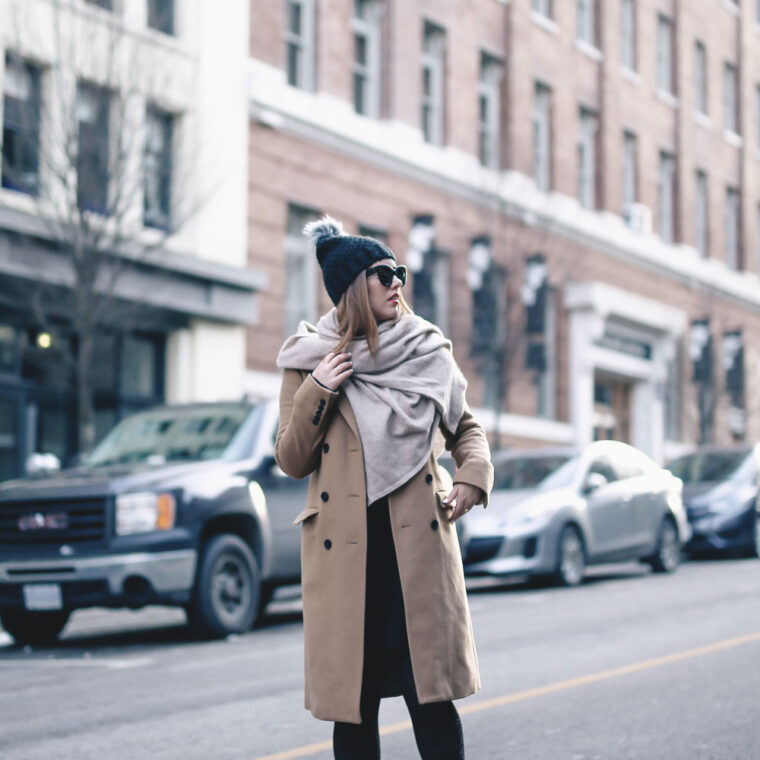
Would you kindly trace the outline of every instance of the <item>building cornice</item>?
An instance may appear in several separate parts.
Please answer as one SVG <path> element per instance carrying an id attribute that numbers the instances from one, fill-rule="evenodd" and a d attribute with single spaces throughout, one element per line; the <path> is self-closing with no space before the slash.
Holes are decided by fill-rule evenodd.
<path id="1" fill-rule="evenodd" d="M 627 227 L 620 216 L 583 209 L 576 199 L 565 195 L 538 191 L 531 178 L 514 171 L 495 171 L 482 167 L 475 156 L 449 146 L 437 147 L 425 143 L 419 130 L 398 122 L 369 119 L 355 113 L 348 102 L 326 93 L 309 93 L 286 85 L 282 70 L 254 59 L 249 59 L 249 114 L 252 119 L 269 127 L 431 186 L 435 189 L 499 211 L 525 224 L 547 229 L 568 240 L 651 270 L 696 290 L 703 290 L 760 310 L 760 277 L 754 273 L 733 271 L 717 260 L 701 258 L 693 246 L 666 244 L 654 234 L 638 233 Z"/>

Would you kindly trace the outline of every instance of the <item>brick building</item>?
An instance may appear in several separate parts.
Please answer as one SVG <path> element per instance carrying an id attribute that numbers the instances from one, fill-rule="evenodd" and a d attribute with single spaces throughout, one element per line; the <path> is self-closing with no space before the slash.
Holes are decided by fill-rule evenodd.
<path id="1" fill-rule="evenodd" d="M 614 437 L 630 441 L 660 461 L 701 438 L 724 442 L 760 436 L 760 4 L 752 0 L 448 0 L 254 0 L 251 5 L 249 185 L 249 265 L 267 271 L 270 287 L 261 297 L 260 323 L 249 330 L 247 388 L 252 394 L 276 394 L 279 378 L 273 361 L 283 339 L 303 317 L 312 321 L 330 305 L 321 287 L 316 261 L 299 232 L 306 220 L 325 212 L 342 219 L 349 229 L 382 236 L 413 271 L 408 293 L 416 310 L 436 321 L 450 337 L 470 382 L 469 401 L 499 444 L 545 445 Z"/>

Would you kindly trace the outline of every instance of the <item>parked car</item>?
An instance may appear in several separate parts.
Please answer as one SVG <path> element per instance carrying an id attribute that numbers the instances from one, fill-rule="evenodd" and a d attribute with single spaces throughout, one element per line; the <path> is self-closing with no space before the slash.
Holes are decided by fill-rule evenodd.
<path id="1" fill-rule="evenodd" d="M 292 520 L 304 505 L 307 483 L 286 477 L 274 463 L 273 448 L 278 413 L 276 401 L 257 404 L 228 403 L 160 407 L 125 418 L 78 468 L 42 477 L 27 478 L 0 484 L 0 622 L 19 644 L 53 642 L 75 609 L 92 606 L 139 608 L 150 603 L 185 606 L 189 619 L 204 635 L 221 636 L 250 628 L 277 585 L 300 581 L 300 533 Z"/>
<path id="2" fill-rule="evenodd" d="M 659 572 L 673 572 L 679 564 L 681 544 L 689 538 L 689 528 L 681 498 L 682 482 L 633 447 L 614 441 L 597 441 L 582 450 L 512 451 L 494 458 L 496 486 L 486 510 L 473 510 L 463 517 L 460 537 L 463 544 L 465 571 L 470 575 L 519 575 L 551 577 L 561 584 L 571 586 L 582 582 L 587 564 L 640 559 Z"/>
<path id="3" fill-rule="evenodd" d="M 739 551 L 750 557 L 760 557 L 760 444 L 754 446 L 702 447 L 671 462 L 667 468 L 684 482 L 683 498 L 693 535 L 685 548 L 688 553 Z"/>

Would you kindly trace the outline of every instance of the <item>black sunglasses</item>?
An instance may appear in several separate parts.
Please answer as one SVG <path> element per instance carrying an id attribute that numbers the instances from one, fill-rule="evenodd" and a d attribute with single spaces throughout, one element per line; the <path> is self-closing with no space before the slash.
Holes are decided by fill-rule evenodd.
<path id="1" fill-rule="evenodd" d="M 395 275 L 400 281 L 402 286 L 405 285 L 407 277 L 407 267 L 404 265 L 398 265 L 395 269 L 387 265 L 379 265 L 366 270 L 367 277 L 372 274 L 377 274 L 379 280 L 382 285 L 387 288 L 391 287 Z"/>

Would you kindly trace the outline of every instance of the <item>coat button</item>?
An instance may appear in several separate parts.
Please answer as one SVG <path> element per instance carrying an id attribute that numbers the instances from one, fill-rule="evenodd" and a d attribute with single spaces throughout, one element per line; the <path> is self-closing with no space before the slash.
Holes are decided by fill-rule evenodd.
<path id="1" fill-rule="evenodd" d="M 432 474 L 428 473 L 425 477 L 425 482 L 428 484 L 432 483 L 433 479 L 433 478 Z"/>
<path id="2" fill-rule="evenodd" d="M 432 529 L 435 531 L 437 531 L 439 526 L 438 521 L 435 519 L 433 519 L 430 524 Z"/>
<path id="3" fill-rule="evenodd" d="M 327 492 L 323 491 L 320 496 L 320 497 L 323 502 L 327 502 L 329 498 L 329 494 Z"/>
<path id="4" fill-rule="evenodd" d="M 319 403 L 320 410 L 321 409 L 325 407 L 325 403 L 324 399 L 321 399 Z"/>
<path id="5" fill-rule="evenodd" d="M 312 421 L 313 423 L 313 425 L 318 426 L 319 422 L 319 417 L 315 415 L 315 416 Z"/>
<path id="6" fill-rule="evenodd" d="M 326 442 L 324 442 L 322 448 L 323 452 L 326 453 L 329 451 L 329 444 Z"/>
<path id="7" fill-rule="evenodd" d="M 324 546 L 326 550 L 330 550 L 332 546 L 332 543 L 330 539 L 326 539 L 324 542 Z"/>

